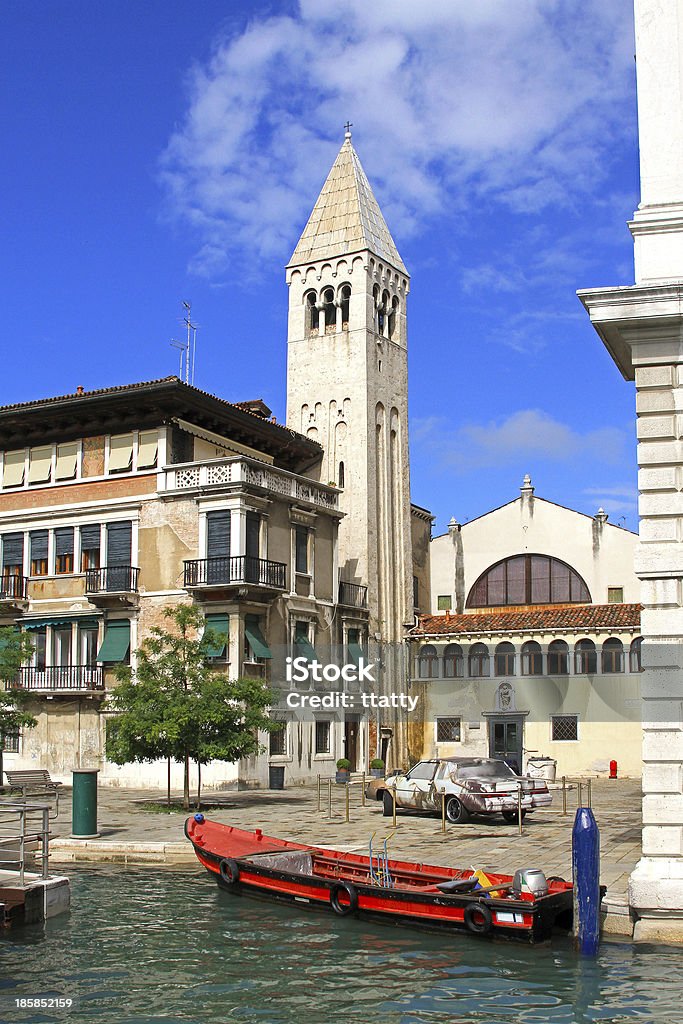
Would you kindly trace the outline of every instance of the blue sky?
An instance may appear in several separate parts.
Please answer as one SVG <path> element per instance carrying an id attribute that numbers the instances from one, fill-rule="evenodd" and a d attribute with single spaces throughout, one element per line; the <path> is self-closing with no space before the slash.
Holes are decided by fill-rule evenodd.
<path id="1" fill-rule="evenodd" d="M 178 354 L 168 343 L 181 332 L 182 300 L 189 300 L 199 328 L 195 384 L 233 401 L 260 396 L 284 419 L 287 293 L 283 271 L 343 138 L 344 121 L 353 121 L 353 140 L 413 281 L 409 303 L 412 499 L 436 513 L 435 533 L 443 532 L 451 515 L 463 522 L 515 497 L 525 472 L 531 474 L 538 495 L 592 514 L 602 504 L 614 522 L 637 528 L 633 384 L 623 382 L 575 296 L 576 288 L 633 283 L 632 244 L 626 225 L 639 200 L 632 5 L 620 0 L 585 5 L 581 0 L 344 0 L 273 2 L 59 0 L 10 0 L 3 6 L 3 60 L 0 67 L 3 155 L 0 165 L 3 225 L 0 265 L 5 358 L 0 390 L 2 404 L 165 376 L 177 371 Z"/>

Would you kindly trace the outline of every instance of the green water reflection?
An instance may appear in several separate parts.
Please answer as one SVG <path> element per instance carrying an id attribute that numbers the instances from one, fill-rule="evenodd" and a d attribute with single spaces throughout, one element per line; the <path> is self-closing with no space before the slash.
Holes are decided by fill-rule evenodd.
<path id="1" fill-rule="evenodd" d="M 659 1024 L 683 1024 L 682 954 L 677 951 L 605 943 L 596 962 L 576 958 L 567 942 L 533 948 L 494 944 L 457 936 L 448 939 L 302 911 L 298 913 L 222 893 L 206 876 L 192 873 L 99 869 L 71 873 L 74 905 L 70 914 L 0 941 L 0 1021 L 13 1022 L 77 1021 L 98 1024 L 139 1024 L 154 1022 L 264 1024 L 437 1024 L 459 1022 L 514 1024 L 655 1021 Z M 63 994 L 78 1001 L 74 1012 L 16 1009 L 15 998 Z"/>

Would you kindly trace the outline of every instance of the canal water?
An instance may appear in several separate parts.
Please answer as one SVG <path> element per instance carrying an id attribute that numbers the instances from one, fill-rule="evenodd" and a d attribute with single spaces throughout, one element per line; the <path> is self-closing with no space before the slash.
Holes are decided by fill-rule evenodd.
<path id="1" fill-rule="evenodd" d="M 605 943 L 596 961 L 579 959 L 565 939 L 541 948 L 494 944 L 461 936 L 444 937 L 379 926 L 303 911 L 297 912 L 221 892 L 207 876 L 190 872 L 100 868 L 72 872 L 72 911 L 45 924 L 0 939 L 0 1022 L 78 1021 L 87 1024 L 143 1024 L 161 1022 L 188 1024 L 489 1024 L 520 1024 L 606 1022 L 683 1024 L 683 953 L 673 949 Z M 72 1009 L 19 1008 L 17 999 L 72 999 Z"/>

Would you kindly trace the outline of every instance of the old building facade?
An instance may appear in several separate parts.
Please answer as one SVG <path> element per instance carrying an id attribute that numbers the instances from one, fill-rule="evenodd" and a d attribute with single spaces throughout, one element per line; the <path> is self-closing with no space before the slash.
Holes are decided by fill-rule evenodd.
<path id="1" fill-rule="evenodd" d="M 516 499 L 462 526 L 452 520 L 447 533 L 431 541 L 432 615 L 420 617 L 419 625 L 409 634 L 412 682 L 423 712 L 411 730 L 412 751 L 415 756 L 464 755 L 504 757 L 519 770 L 543 756 L 557 762 L 557 770 L 564 775 L 607 774 L 611 760 L 617 760 L 621 774 L 640 776 L 640 611 L 637 582 L 632 566 L 637 536 L 610 523 L 602 509 L 593 518 L 537 497 L 527 476 Z"/>

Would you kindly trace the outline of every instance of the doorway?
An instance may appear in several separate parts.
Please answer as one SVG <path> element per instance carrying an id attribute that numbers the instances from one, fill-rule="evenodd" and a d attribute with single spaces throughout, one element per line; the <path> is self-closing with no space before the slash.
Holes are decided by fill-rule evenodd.
<path id="1" fill-rule="evenodd" d="M 523 743 L 523 718 L 519 717 L 507 716 L 489 719 L 489 757 L 504 760 L 517 774 L 521 774 Z"/>
<path id="2" fill-rule="evenodd" d="M 359 731 L 360 721 L 356 718 L 347 718 L 344 724 L 344 740 L 345 756 L 350 762 L 350 771 L 354 772 L 358 770 L 358 751 Z"/>

